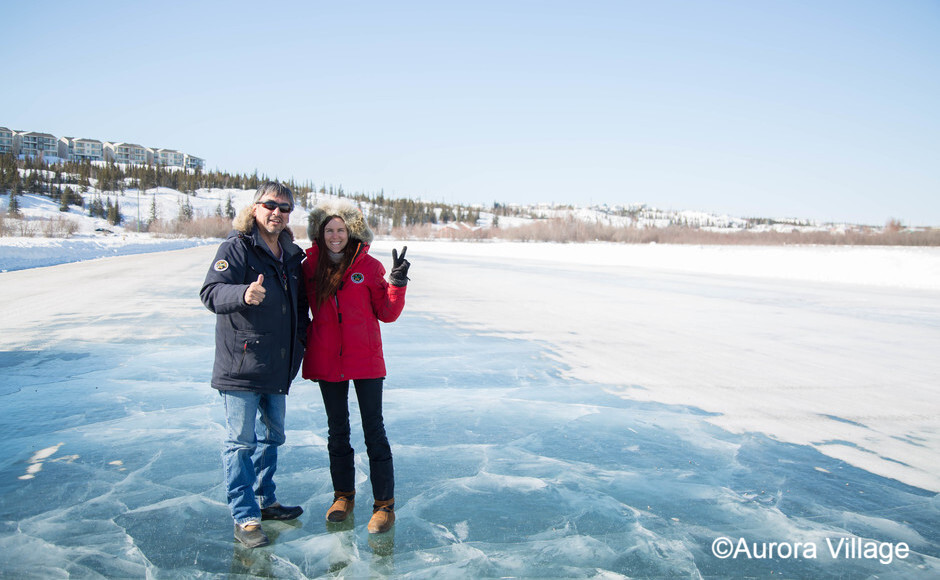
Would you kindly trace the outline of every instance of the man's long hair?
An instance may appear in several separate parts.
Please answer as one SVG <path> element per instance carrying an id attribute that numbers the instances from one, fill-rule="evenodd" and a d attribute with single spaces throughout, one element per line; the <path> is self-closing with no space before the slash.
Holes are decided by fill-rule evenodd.
<path id="1" fill-rule="evenodd" d="M 335 217 L 342 220 L 341 216 L 330 216 L 322 221 L 318 230 L 316 242 L 318 250 L 318 261 L 312 277 L 309 281 L 313 286 L 316 300 L 317 309 L 334 295 L 341 287 L 345 273 L 352 264 L 362 245 L 358 239 L 349 236 L 346 246 L 342 251 L 342 257 L 336 264 L 331 260 L 325 239 L 325 229 L 328 223 Z"/>
<path id="2" fill-rule="evenodd" d="M 290 189 L 286 186 L 280 183 L 272 181 L 266 181 L 257 188 L 250 205 L 243 208 L 233 220 L 233 225 L 234 229 L 243 233 L 250 233 L 255 224 L 254 208 L 256 203 L 265 195 L 269 193 L 288 199 L 292 208 L 295 204 L 293 195 Z M 293 233 L 289 227 L 285 228 L 293 240 Z"/>

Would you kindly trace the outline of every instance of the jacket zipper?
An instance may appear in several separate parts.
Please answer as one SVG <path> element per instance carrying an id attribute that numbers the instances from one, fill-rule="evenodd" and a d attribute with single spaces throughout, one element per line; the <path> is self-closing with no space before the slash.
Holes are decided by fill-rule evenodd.
<path id="1" fill-rule="evenodd" d="M 247 350 L 249 342 L 248 340 L 245 340 L 243 347 L 242 355 L 237 369 L 236 370 L 236 374 L 240 372 L 247 354 Z"/>
<path id="2" fill-rule="evenodd" d="M 340 310 L 338 298 L 338 292 L 342 287 L 342 282 L 339 288 L 333 298 L 335 307 L 337 312 L 338 324 L 342 324 L 342 314 Z M 340 344 L 339 355 L 342 356 L 343 351 L 343 347 L 342 340 L 340 340 Z M 342 332 L 340 332 L 340 337 L 342 337 Z"/>

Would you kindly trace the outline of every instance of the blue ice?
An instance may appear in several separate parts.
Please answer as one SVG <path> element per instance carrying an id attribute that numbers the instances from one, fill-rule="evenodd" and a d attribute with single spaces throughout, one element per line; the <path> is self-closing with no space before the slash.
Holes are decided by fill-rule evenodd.
<path id="1" fill-rule="evenodd" d="M 602 386 L 566 380 L 542 343 L 481 335 L 428 318 L 408 316 L 384 328 L 389 375 L 386 387 L 386 424 L 395 455 L 398 518 L 393 532 L 379 537 L 368 535 L 369 500 L 360 501 L 350 524 L 328 529 L 323 515 L 331 497 L 324 416 L 316 387 L 298 379 L 288 400 L 288 439 L 279 461 L 278 494 L 284 503 L 300 503 L 307 512 L 297 521 L 264 523 L 273 545 L 246 551 L 234 541 L 223 489 L 219 455 L 223 430 L 219 396 L 207 385 L 212 359 L 213 318 L 209 313 L 186 321 L 157 316 L 149 324 L 183 326 L 174 338 L 151 340 L 76 341 L 50 350 L 1 352 L 0 427 L 9 437 L 0 459 L 0 576 L 23 578 L 78 577 L 222 577 L 597 578 L 854 577 L 935 578 L 940 574 L 940 506 L 934 494 L 865 472 L 806 447 L 778 442 L 761 435 L 728 433 L 709 423 L 698 409 L 632 401 L 607 394 Z M 717 557 L 711 547 L 719 537 L 758 545 L 811 543 L 819 547 L 815 557 Z M 831 557 L 825 541 L 842 537 L 909 547 L 910 554 L 887 563 L 871 558 Z M 366 449 L 354 434 L 362 497 L 368 496 Z"/>

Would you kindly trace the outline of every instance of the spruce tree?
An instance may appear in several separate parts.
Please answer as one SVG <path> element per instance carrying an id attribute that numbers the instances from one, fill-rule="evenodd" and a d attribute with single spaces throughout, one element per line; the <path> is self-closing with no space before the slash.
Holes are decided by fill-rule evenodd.
<path id="1" fill-rule="evenodd" d="M 184 201 L 180 199 L 179 204 L 178 221 L 183 222 L 187 222 L 192 221 L 193 217 L 193 208 L 187 197 Z"/>
<path id="2" fill-rule="evenodd" d="M 8 213 L 12 216 L 16 216 L 20 215 L 20 212 L 18 198 L 18 193 L 11 193 L 10 196 L 8 206 Z"/>
<path id="3" fill-rule="evenodd" d="M 37 194 L 42 192 L 42 186 L 40 177 L 37 171 L 31 171 L 27 179 L 27 190 L 32 193 L 37 193 Z"/>
<path id="4" fill-rule="evenodd" d="M 72 188 L 67 186 L 60 194 L 60 199 L 59 212 L 69 212 L 69 204 L 72 193 Z"/>
<path id="5" fill-rule="evenodd" d="M 119 203 L 117 200 L 112 204 L 109 196 L 108 200 L 107 215 L 107 220 L 109 224 L 114 225 L 119 225 L 123 221 L 123 217 L 121 216 Z"/>

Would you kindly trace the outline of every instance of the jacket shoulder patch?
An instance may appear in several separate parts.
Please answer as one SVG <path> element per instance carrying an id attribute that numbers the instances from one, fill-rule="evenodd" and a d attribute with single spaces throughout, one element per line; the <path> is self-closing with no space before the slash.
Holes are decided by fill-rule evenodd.
<path id="1" fill-rule="evenodd" d="M 213 269 L 218 272 L 224 272 L 229 268 L 229 264 L 227 260 L 221 259 L 217 261 L 213 264 Z"/>

